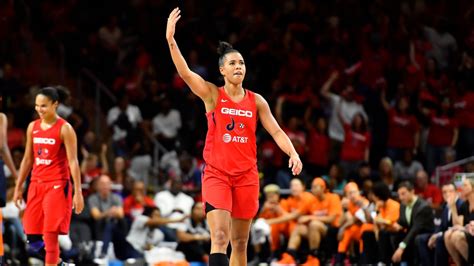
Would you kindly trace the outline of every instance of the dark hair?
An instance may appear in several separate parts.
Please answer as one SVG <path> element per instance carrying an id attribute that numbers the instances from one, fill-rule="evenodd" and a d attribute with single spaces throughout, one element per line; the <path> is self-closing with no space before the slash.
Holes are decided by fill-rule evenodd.
<path id="1" fill-rule="evenodd" d="M 217 49 L 217 53 L 219 56 L 219 66 L 223 66 L 224 64 L 224 58 L 226 54 L 231 53 L 235 53 L 233 52 L 239 53 L 237 50 L 232 47 L 232 45 L 227 42 L 220 41 L 218 46 Z"/>
<path id="2" fill-rule="evenodd" d="M 151 217 L 152 213 L 156 210 L 160 211 L 158 207 L 154 206 L 145 206 L 142 214 L 145 216 Z"/>
<path id="3" fill-rule="evenodd" d="M 406 188 L 407 190 L 412 191 L 414 190 L 414 186 L 412 182 L 408 181 L 405 181 L 401 182 L 398 186 L 398 190 L 402 188 Z"/>
<path id="4" fill-rule="evenodd" d="M 360 132 L 360 133 L 364 133 L 368 131 L 367 121 L 366 120 L 362 113 L 358 112 L 360 113 L 355 114 L 351 122 L 351 126 L 352 130 L 356 130 L 354 122 L 354 118 L 358 116 L 361 118 Z"/>
<path id="5" fill-rule="evenodd" d="M 457 188 L 455 183 L 453 182 L 449 182 L 444 184 L 443 183 L 442 187 L 446 186 L 450 186 L 450 185 L 454 187 L 455 191 L 456 189 Z"/>
<path id="6" fill-rule="evenodd" d="M 391 193 L 389 188 L 384 182 L 380 181 L 376 183 L 375 183 L 372 189 L 373 194 L 378 198 L 383 201 L 389 200 Z"/>
<path id="7" fill-rule="evenodd" d="M 41 94 L 45 96 L 50 99 L 53 103 L 56 102 L 64 102 L 70 95 L 68 89 L 62 86 L 49 86 L 41 89 L 37 92 L 36 96 Z"/>

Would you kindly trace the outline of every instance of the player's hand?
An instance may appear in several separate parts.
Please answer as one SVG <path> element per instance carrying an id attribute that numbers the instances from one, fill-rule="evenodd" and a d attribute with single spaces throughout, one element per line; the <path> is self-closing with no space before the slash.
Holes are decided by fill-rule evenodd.
<path id="1" fill-rule="evenodd" d="M 305 224 L 311 221 L 311 216 L 309 215 L 305 215 L 303 216 L 302 216 L 298 219 L 298 223 L 303 224 Z"/>
<path id="2" fill-rule="evenodd" d="M 23 189 L 21 187 L 17 186 L 15 188 L 13 199 L 13 201 L 16 207 L 21 210 L 22 209 L 22 205 L 24 201 L 23 200 Z"/>
<path id="3" fill-rule="evenodd" d="M 180 13 L 181 11 L 177 6 L 176 8 L 172 10 L 168 18 L 167 23 L 166 34 L 166 38 L 168 41 L 172 39 L 174 37 L 175 31 L 175 27 L 177 22 L 180 18 L 181 17 Z"/>
<path id="4" fill-rule="evenodd" d="M 84 207 L 84 200 L 82 194 L 83 193 L 75 193 L 73 199 L 73 209 L 74 209 L 76 214 L 80 214 L 83 211 Z"/>
<path id="5" fill-rule="evenodd" d="M 293 175 L 298 175 L 301 173 L 303 166 L 303 165 L 298 155 L 296 154 L 297 155 L 292 155 L 289 160 L 289 169 L 290 167 Z"/>
<path id="6" fill-rule="evenodd" d="M 434 234 L 429 238 L 428 243 L 429 244 L 427 244 L 430 249 L 434 249 L 436 244 L 437 238 L 437 234 Z"/>
<path id="7" fill-rule="evenodd" d="M 400 248 L 398 248 L 395 252 L 392 257 L 392 261 L 395 263 L 399 263 L 401 261 L 404 250 Z"/>
<path id="8" fill-rule="evenodd" d="M 400 224 L 396 223 L 395 222 L 392 226 L 393 229 L 397 232 L 401 231 L 403 228 Z"/>
<path id="9" fill-rule="evenodd" d="M 447 200 L 447 204 L 449 208 L 453 209 L 456 208 L 456 196 L 454 195 L 449 195 Z"/>

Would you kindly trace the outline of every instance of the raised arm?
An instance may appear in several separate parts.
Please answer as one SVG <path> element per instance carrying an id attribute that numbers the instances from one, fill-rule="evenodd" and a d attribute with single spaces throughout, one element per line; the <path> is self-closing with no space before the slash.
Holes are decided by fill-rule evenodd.
<path id="1" fill-rule="evenodd" d="M 381 103 L 385 110 L 388 111 L 390 109 L 390 105 L 386 99 L 386 90 L 384 89 L 382 89 L 380 95 L 380 97 Z"/>
<path id="2" fill-rule="evenodd" d="M 16 182 L 14 196 L 13 200 L 16 206 L 21 210 L 21 205 L 23 200 L 22 196 L 23 192 L 23 184 L 27 176 L 30 172 L 33 164 L 33 159 L 34 159 L 33 155 L 32 138 L 31 139 L 33 124 L 35 122 L 31 122 L 27 128 L 26 137 L 26 142 L 24 154 L 20 167 L 18 174 L 18 177 Z"/>
<path id="3" fill-rule="evenodd" d="M 213 84 L 204 80 L 201 76 L 190 70 L 187 63 L 184 58 L 179 49 L 176 41 L 174 37 L 176 24 L 181 17 L 180 12 L 182 11 L 178 8 L 175 8 L 170 14 L 168 18 L 166 32 L 166 37 L 171 56 L 178 73 L 182 79 L 183 79 L 193 92 L 195 94 L 203 100 L 206 105 L 206 109 L 209 110 L 207 107 L 212 107 L 213 110 L 213 105 L 214 101 L 217 97 L 217 93 L 216 86 Z"/>
<path id="4" fill-rule="evenodd" d="M 333 72 L 332 72 L 329 78 L 323 85 L 321 88 L 320 93 L 323 97 L 328 98 L 329 98 L 330 94 L 330 90 L 332 86 L 333 83 L 338 79 L 339 75 L 340 74 L 336 71 L 335 71 Z"/>
<path id="5" fill-rule="evenodd" d="M 0 156 L 3 160 L 8 168 L 12 174 L 12 178 L 13 177 L 15 181 L 17 178 L 17 172 L 14 165 L 10 152 L 7 141 L 7 118 L 5 114 L 1 113 L 0 114 Z"/>
<path id="6" fill-rule="evenodd" d="M 289 162 L 289 168 L 291 168 L 293 175 L 298 175 L 301 171 L 303 166 L 298 154 L 290 140 L 284 131 L 280 127 L 272 114 L 269 106 L 265 99 L 259 94 L 255 94 L 256 96 L 256 102 L 258 114 L 260 119 L 263 126 L 267 131 L 273 138 L 282 151 L 286 153 L 290 157 Z"/>
<path id="7" fill-rule="evenodd" d="M 77 214 L 81 213 L 84 207 L 84 202 L 82 194 L 81 183 L 81 174 L 77 157 L 77 138 L 73 128 L 68 122 L 62 126 L 61 131 L 61 136 L 63 140 L 66 151 L 68 163 L 73 180 L 74 184 L 74 189 L 73 208 L 75 209 L 75 213 Z"/>

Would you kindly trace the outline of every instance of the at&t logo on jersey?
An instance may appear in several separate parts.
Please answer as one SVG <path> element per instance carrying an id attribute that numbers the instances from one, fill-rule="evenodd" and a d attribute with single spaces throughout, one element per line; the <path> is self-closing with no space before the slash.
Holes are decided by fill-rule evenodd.
<path id="1" fill-rule="evenodd" d="M 225 133 L 222 138 L 223 142 L 226 143 L 234 142 L 235 143 L 247 143 L 248 141 L 248 137 L 234 136 L 228 133 Z"/>
<path id="2" fill-rule="evenodd" d="M 48 138 L 34 137 L 33 139 L 33 143 L 36 144 L 41 144 L 54 145 L 56 142 L 56 140 L 52 138 Z"/>
<path id="3" fill-rule="evenodd" d="M 249 118 L 253 117 L 253 113 L 252 111 L 229 108 L 223 107 L 221 109 L 221 113 L 223 114 L 234 115 L 244 117 L 249 117 Z"/>
<path id="4" fill-rule="evenodd" d="M 52 162 L 52 160 L 46 159 L 36 158 L 36 165 L 50 165 Z"/>

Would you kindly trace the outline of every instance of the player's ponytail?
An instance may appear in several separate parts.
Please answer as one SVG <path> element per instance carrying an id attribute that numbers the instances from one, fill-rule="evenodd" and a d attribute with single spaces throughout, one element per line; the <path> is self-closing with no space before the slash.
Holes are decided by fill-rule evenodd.
<path id="1" fill-rule="evenodd" d="M 58 85 L 54 87 L 56 88 L 58 95 L 58 102 L 60 103 L 64 103 L 70 96 L 70 91 L 65 87 L 61 85 Z"/>
<path id="2" fill-rule="evenodd" d="M 232 45 L 227 42 L 221 41 L 220 41 L 218 46 L 217 48 L 217 52 L 219 56 L 219 66 L 223 66 L 224 64 L 224 58 L 226 54 L 236 52 L 238 53 L 238 51 L 232 47 Z"/>
<path id="3" fill-rule="evenodd" d="M 54 102 L 58 102 L 60 103 L 65 101 L 70 95 L 68 89 L 60 85 L 56 86 L 50 86 L 40 89 L 36 95 L 40 94 L 45 96 L 50 99 L 54 104 Z"/>

